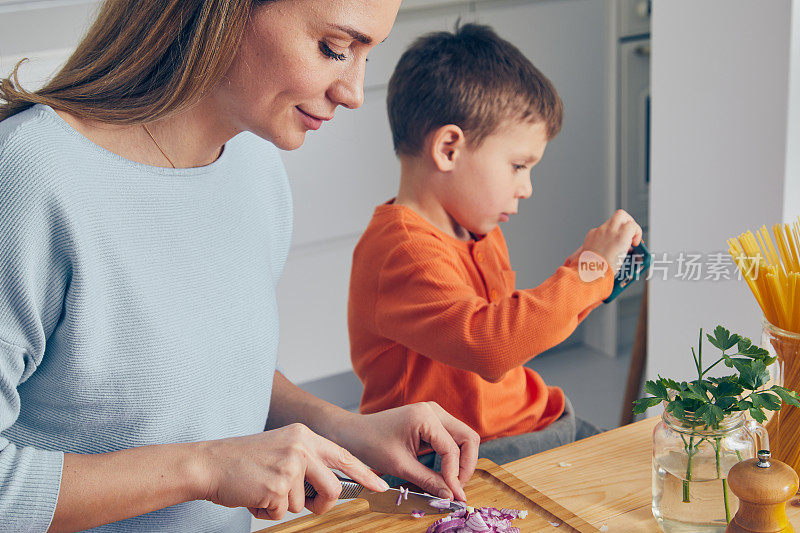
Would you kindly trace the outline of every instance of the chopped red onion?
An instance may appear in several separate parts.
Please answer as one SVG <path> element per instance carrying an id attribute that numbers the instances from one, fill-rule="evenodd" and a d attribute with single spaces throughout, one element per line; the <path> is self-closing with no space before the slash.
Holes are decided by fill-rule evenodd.
<path id="1" fill-rule="evenodd" d="M 436 509 L 450 509 L 451 500 L 439 499 L 437 500 L 431 500 L 427 504 Z"/>
<path id="2" fill-rule="evenodd" d="M 470 528 L 474 532 L 486 532 L 491 530 L 489 528 L 479 512 L 474 512 L 469 515 L 466 521 L 466 526 Z"/>
<path id="3" fill-rule="evenodd" d="M 470 507 L 452 513 L 435 522 L 427 529 L 426 533 L 520 533 L 520 530 L 512 525 L 512 520 L 525 518 L 529 512 L 512 509 L 499 509 L 488 507 L 474 509 Z M 438 500 L 439 502 L 448 500 Z"/>
<path id="4" fill-rule="evenodd" d="M 446 509 L 450 508 L 451 500 L 447 499 L 436 499 L 429 501 L 429 506 L 439 509 Z"/>
<path id="5" fill-rule="evenodd" d="M 462 518 L 458 518 L 443 523 L 439 525 L 435 531 L 435 533 L 444 533 L 458 529 L 465 525 L 466 520 Z"/>
<path id="6" fill-rule="evenodd" d="M 421 518 L 426 514 L 424 511 L 415 509 L 411 511 L 411 515 L 415 518 Z"/>

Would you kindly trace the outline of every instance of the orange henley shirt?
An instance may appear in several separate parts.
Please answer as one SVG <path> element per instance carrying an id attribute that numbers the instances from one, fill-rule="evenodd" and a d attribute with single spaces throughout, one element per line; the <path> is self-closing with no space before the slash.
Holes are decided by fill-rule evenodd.
<path id="1" fill-rule="evenodd" d="M 348 320 L 353 368 L 364 385 L 360 412 L 371 413 L 419 401 L 434 401 L 478 432 L 482 441 L 544 429 L 564 412 L 565 399 L 561 388 L 547 386 L 540 375 L 522 364 L 566 339 L 578 325 L 612 290 L 613 276 L 609 268 L 604 277 L 590 283 L 580 280 L 576 264 L 565 264 L 543 283 L 534 289 L 515 290 L 515 273 L 511 268 L 506 243 L 499 227 L 477 241 L 461 241 L 442 232 L 408 207 L 389 203 L 377 207 L 370 224 L 355 249 L 349 293 Z"/>

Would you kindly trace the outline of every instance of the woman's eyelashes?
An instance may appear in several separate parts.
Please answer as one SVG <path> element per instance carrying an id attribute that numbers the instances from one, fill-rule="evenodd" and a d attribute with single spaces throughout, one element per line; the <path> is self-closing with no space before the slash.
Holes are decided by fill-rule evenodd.
<path id="1" fill-rule="evenodd" d="M 339 61 L 343 61 L 348 57 L 342 53 L 338 53 L 332 50 L 328 44 L 323 41 L 319 41 L 319 48 L 322 54 L 327 57 L 334 60 Z"/>
<path id="2" fill-rule="evenodd" d="M 514 171 L 518 172 L 524 170 L 528 168 L 527 165 L 514 164 L 512 165 L 514 170 Z"/>

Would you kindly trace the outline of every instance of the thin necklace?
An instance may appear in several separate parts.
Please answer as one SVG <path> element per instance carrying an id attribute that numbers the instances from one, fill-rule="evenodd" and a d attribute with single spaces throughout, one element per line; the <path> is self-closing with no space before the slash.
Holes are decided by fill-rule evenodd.
<path id="1" fill-rule="evenodd" d="M 156 140 L 146 125 L 146 124 L 142 123 L 143 127 L 161 153 L 165 157 L 174 170 L 176 167 L 172 161 L 167 155 Z"/>

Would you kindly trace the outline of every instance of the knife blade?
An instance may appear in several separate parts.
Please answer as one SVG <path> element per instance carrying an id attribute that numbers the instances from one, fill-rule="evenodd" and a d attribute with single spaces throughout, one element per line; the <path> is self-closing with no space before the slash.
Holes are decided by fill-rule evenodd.
<path id="1" fill-rule="evenodd" d="M 415 511 L 427 514 L 443 514 L 457 511 L 465 508 L 467 504 L 439 498 L 431 495 L 413 492 L 400 488 L 391 488 L 384 492 L 374 492 L 351 480 L 339 478 L 342 485 L 342 490 L 338 499 L 345 499 L 360 498 L 367 501 L 371 511 L 376 512 L 396 514 L 411 514 Z M 305 480 L 305 496 L 313 499 L 318 493 L 309 482 Z"/>

